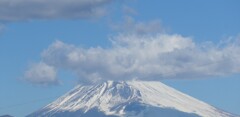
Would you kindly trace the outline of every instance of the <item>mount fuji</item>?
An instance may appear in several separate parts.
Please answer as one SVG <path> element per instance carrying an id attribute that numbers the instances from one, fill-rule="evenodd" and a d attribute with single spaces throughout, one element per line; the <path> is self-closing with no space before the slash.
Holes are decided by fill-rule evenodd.
<path id="1" fill-rule="evenodd" d="M 95 85 L 79 85 L 69 92 L 55 101 L 51 103 L 45 107 L 27 116 L 28 117 L 238 117 L 231 114 L 223 111 L 178 91 L 160 82 L 150 81 L 108 81 Z"/>

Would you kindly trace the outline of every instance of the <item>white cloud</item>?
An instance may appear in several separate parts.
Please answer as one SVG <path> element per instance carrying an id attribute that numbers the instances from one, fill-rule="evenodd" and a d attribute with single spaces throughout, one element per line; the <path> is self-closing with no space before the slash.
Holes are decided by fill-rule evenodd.
<path id="1" fill-rule="evenodd" d="M 110 39 L 109 39 L 112 43 L 112 47 L 110 48 L 95 47 L 87 48 L 78 47 L 74 45 L 67 44 L 60 41 L 56 41 L 45 50 L 42 52 L 42 61 L 40 65 L 34 66 L 27 71 L 25 75 L 29 81 L 42 84 L 42 82 L 47 83 L 57 81 L 56 77 L 56 69 L 66 70 L 74 72 L 78 77 L 80 82 L 97 82 L 103 80 L 129 80 L 133 79 L 150 80 L 197 78 L 204 78 L 214 76 L 221 76 L 231 74 L 240 73 L 240 50 L 240 39 L 236 39 L 236 41 L 222 42 L 218 44 L 214 44 L 210 42 L 207 42 L 203 44 L 196 44 L 192 38 L 186 37 L 176 34 L 166 34 L 162 29 L 158 20 L 146 22 L 137 22 L 131 17 L 127 16 L 125 22 L 118 25 L 114 25 L 116 29 L 121 30 L 121 34 Z M 51 72 L 48 74 L 55 74 L 55 75 L 41 76 L 38 69 L 42 69 L 43 64 L 52 68 Z"/>
<path id="2" fill-rule="evenodd" d="M 30 69 L 25 72 L 24 78 L 25 80 L 34 84 L 48 85 L 51 84 L 58 84 L 58 81 L 56 75 L 56 71 L 54 67 L 46 64 L 43 62 L 41 62 L 37 64 L 33 64 L 30 68 Z"/>
<path id="3" fill-rule="evenodd" d="M 0 3 L 0 21 L 7 21 L 5 22 L 14 21 L 22 21 L 38 19 L 72 19 L 93 18 L 101 16 L 105 14 L 106 12 L 104 5 L 105 5 L 109 3 L 114 0 L 1 0 Z"/>
<path id="4" fill-rule="evenodd" d="M 74 45 L 66 44 L 60 41 L 56 41 L 45 50 L 42 52 L 42 61 L 47 64 L 43 66 L 52 66 L 55 68 L 65 70 L 69 70 L 77 74 L 81 82 L 87 82 L 85 81 L 95 82 L 103 80 L 129 80 L 133 79 L 148 80 L 177 79 L 188 78 L 205 78 L 213 76 L 219 76 L 240 73 L 240 43 L 237 41 L 220 45 L 216 44 L 197 44 L 190 38 L 175 34 L 174 35 L 164 34 L 160 34 L 156 35 L 120 35 L 111 39 L 112 43 L 112 47 L 110 48 L 95 47 L 87 48 L 78 47 Z M 37 70 L 40 66 L 34 66 L 33 69 L 27 72 L 31 78 L 40 74 Z M 39 78 L 43 78 L 43 82 L 51 81 L 55 81 L 55 79 L 48 80 L 47 77 L 42 77 L 41 74 Z"/>

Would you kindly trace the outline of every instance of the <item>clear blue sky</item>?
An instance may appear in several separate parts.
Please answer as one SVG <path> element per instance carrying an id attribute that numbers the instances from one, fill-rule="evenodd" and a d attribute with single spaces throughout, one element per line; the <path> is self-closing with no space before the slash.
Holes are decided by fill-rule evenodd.
<path id="1" fill-rule="evenodd" d="M 61 80 L 61 85 L 47 86 L 41 86 L 32 84 L 22 80 L 25 72 L 30 64 L 41 61 L 41 53 L 57 40 L 86 48 L 99 46 L 107 49 L 112 44 L 109 40 L 109 36 L 115 35 L 116 31 L 111 28 L 112 23 L 123 22 L 124 16 L 129 15 L 138 22 L 146 22 L 154 20 L 160 21 L 162 27 L 169 33 L 176 33 L 183 36 L 192 37 L 195 43 L 202 43 L 208 41 L 216 43 L 229 37 L 238 37 L 240 30 L 240 1 L 236 0 L 204 0 L 200 1 L 186 0 L 176 1 L 178 0 L 153 0 L 149 1 L 139 0 L 134 0 L 129 2 L 114 1 L 111 3 L 104 3 L 108 12 L 102 16 L 90 18 L 88 16 L 78 17 L 71 17 L 71 15 L 53 14 L 53 18 L 39 14 L 31 8 L 37 17 L 33 17 L 27 13 L 23 13 L 18 10 L 14 11 L 14 8 L 8 7 L 4 7 L 0 8 L 0 79 L 0 115 L 8 114 L 20 117 L 28 114 L 42 107 L 68 91 L 76 85 L 76 75 L 68 71 L 60 70 L 56 76 Z M 163 80 L 163 82 L 185 93 L 219 108 L 235 114 L 240 115 L 240 78 L 238 70 L 237 74 L 229 74 L 222 77 L 218 76 L 213 76 L 213 78 Z M 11 13 L 2 11 L 11 9 L 13 9 Z M 6 3 L 0 2 L 0 7 Z M 125 7 L 125 14 L 122 9 Z"/>

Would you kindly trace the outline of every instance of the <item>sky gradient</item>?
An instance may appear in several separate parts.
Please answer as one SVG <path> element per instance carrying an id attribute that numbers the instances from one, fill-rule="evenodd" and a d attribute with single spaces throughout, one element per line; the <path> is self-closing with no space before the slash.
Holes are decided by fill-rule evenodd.
<path id="1" fill-rule="evenodd" d="M 143 80 L 154 80 L 161 81 L 189 95 L 206 102 L 209 104 L 232 113 L 240 115 L 240 97 L 239 60 L 235 59 L 240 55 L 239 42 L 240 23 L 239 6 L 240 2 L 236 0 L 227 1 L 223 0 L 203 1 L 197 1 L 185 0 L 181 1 L 165 0 L 153 0 L 149 2 L 141 0 L 124 1 L 104 0 L 89 0 L 93 2 L 73 0 L 68 2 L 63 0 L 53 7 L 54 0 L 50 2 L 44 0 L 40 3 L 23 0 L 18 3 L 14 0 L 4 1 L 0 2 L 0 79 L 0 115 L 9 114 L 18 117 L 24 116 L 42 107 L 71 89 L 79 82 L 84 83 L 99 80 L 112 80 L 113 78 L 119 80 L 130 80 L 135 78 Z M 136 69 L 126 72 L 121 69 L 114 71 L 110 71 L 111 67 L 118 68 L 120 62 L 126 60 L 126 62 L 121 64 L 120 68 L 127 65 L 132 66 L 129 62 L 128 55 L 133 55 L 134 52 L 137 55 L 129 57 L 139 61 L 138 68 L 145 65 L 144 69 Z M 221 61 L 216 63 L 213 61 L 217 66 L 206 66 L 204 70 L 200 72 L 193 65 L 198 65 L 207 61 L 212 60 L 211 57 Z M 152 54 L 147 56 L 140 56 L 139 52 L 143 52 L 143 55 L 156 50 L 160 50 L 155 52 L 162 57 L 168 58 L 166 63 L 162 63 L 162 59 L 157 57 Z M 177 68 L 191 59 L 192 63 L 186 69 L 182 71 Z M 102 55 L 106 55 L 104 60 L 113 61 L 112 63 L 101 62 L 99 59 L 90 59 Z M 81 54 L 89 58 L 85 61 L 74 58 L 75 53 L 78 57 Z M 118 61 L 110 58 L 122 51 L 122 54 L 116 57 L 123 58 Z M 71 62 L 64 59 L 70 53 L 74 53 Z M 169 63 L 161 70 L 153 68 L 153 64 L 161 67 L 167 63 Z M 172 75 L 164 74 L 168 67 L 173 71 Z M 151 43 L 159 43 L 167 48 L 158 45 L 153 49 Z M 185 56 L 184 61 L 175 61 L 181 55 Z M 228 55 L 224 58 L 214 55 L 217 53 Z M 84 66 L 84 62 L 96 63 L 97 64 Z M 204 55 L 204 58 L 193 58 L 199 55 Z M 48 70 L 45 76 L 39 75 Z M 168 42 L 163 40 L 172 40 L 173 43 Z M 168 55 L 162 54 L 167 52 L 172 53 Z M 94 74 L 99 68 L 98 75 Z M 186 72 L 193 68 L 193 72 Z M 153 69 L 148 71 L 147 66 Z M 113 74 L 118 70 L 118 75 Z M 54 63 L 59 60 L 61 63 Z M 111 66 L 104 66 L 109 63 Z M 179 52 L 174 52 L 177 48 Z M 150 62 L 145 62 L 147 58 Z M 43 71 L 39 73 L 35 71 Z"/>

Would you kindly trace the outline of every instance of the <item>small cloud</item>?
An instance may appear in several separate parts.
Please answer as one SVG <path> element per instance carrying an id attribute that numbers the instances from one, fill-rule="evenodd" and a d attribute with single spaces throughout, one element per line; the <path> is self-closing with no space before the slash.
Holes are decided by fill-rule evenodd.
<path id="1" fill-rule="evenodd" d="M 124 22 L 111 25 L 111 27 L 115 30 L 119 31 L 119 32 L 127 34 L 134 34 L 141 35 L 152 34 L 161 33 L 165 32 L 165 31 L 162 26 L 160 22 L 160 20 L 153 20 L 146 22 L 140 22 L 136 21 L 133 17 L 127 16 L 125 16 L 124 21 Z"/>
<path id="2" fill-rule="evenodd" d="M 25 80 L 31 83 L 36 84 L 45 85 L 49 85 L 58 84 L 58 81 L 56 75 L 56 69 L 54 67 L 47 64 L 43 62 L 42 62 L 35 64 L 31 65 L 29 69 L 25 72 L 24 79 Z"/>
<path id="3" fill-rule="evenodd" d="M 128 6 L 124 5 L 123 8 L 123 13 L 127 15 L 137 15 L 138 13 L 136 10 Z"/>
<path id="4" fill-rule="evenodd" d="M 46 20 L 53 19 L 77 19 L 94 18 L 102 16 L 106 13 L 104 6 L 109 3 L 113 1 L 114 0 L 1 0 L 0 3 L 0 21 L 6 22 L 19 21 L 25 21 L 43 19 L 43 20 L 48 19 Z"/>

